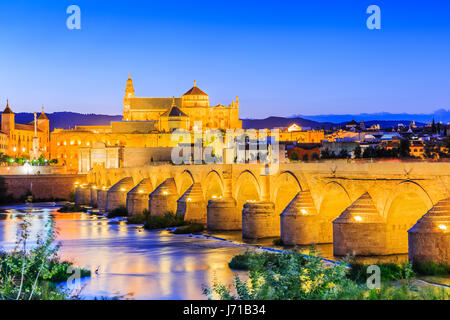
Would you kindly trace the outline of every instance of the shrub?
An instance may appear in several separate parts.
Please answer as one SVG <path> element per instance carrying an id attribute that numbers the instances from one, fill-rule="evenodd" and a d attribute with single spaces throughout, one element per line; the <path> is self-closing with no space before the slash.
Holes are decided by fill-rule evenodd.
<path id="1" fill-rule="evenodd" d="M 202 232 L 204 229 L 204 225 L 199 223 L 191 223 L 191 224 L 184 226 L 179 227 L 174 230 L 173 233 L 176 234 L 181 234 L 198 233 Z"/>
<path id="2" fill-rule="evenodd" d="M 278 246 L 282 246 L 284 245 L 282 240 L 281 238 L 278 238 L 274 239 L 272 243 L 274 243 L 272 244 Z"/>
<path id="3" fill-rule="evenodd" d="M 35 247 L 31 249 L 27 248 L 27 241 L 30 235 L 31 224 L 27 215 L 19 225 L 19 230 L 15 248 L 10 253 L 0 252 L 0 299 L 11 300 L 28 300 L 35 299 L 58 300 L 69 298 L 69 293 L 57 287 L 57 283 L 68 279 L 71 275 L 67 272 L 72 263 L 68 262 L 61 262 L 57 255 L 60 246 L 55 243 L 54 221 L 50 219 L 46 226 L 48 230 L 45 236 L 39 235 Z M 81 269 L 81 276 L 85 276 L 90 275 L 90 270 Z"/>
<path id="4" fill-rule="evenodd" d="M 400 264 L 388 263 L 384 263 L 382 264 L 377 264 L 380 268 L 381 276 L 381 280 L 384 281 L 407 280 L 411 278 L 414 274 L 411 264 L 407 263 Z M 367 269 L 369 265 L 365 265 L 351 261 L 350 265 L 350 269 L 348 273 L 348 277 L 358 283 L 365 283 L 368 276 Z"/>
<path id="5" fill-rule="evenodd" d="M 432 276 L 441 275 L 445 275 L 450 274 L 450 267 L 449 265 L 434 263 L 436 262 L 423 262 L 421 263 L 415 263 L 414 262 L 413 267 L 416 272 L 421 275 L 434 275 Z"/>
<path id="6" fill-rule="evenodd" d="M 127 224 L 144 224 L 147 222 L 148 216 L 143 213 L 139 214 L 137 214 L 133 216 L 127 217 Z"/>
<path id="7" fill-rule="evenodd" d="M 183 218 L 182 216 L 178 216 L 170 212 L 168 212 L 162 216 L 154 216 L 150 215 L 148 218 L 147 222 L 145 223 L 144 228 L 149 229 L 160 229 L 164 228 L 173 227 L 183 226 L 188 224 Z"/>
<path id="8" fill-rule="evenodd" d="M 107 217 L 109 218 L 120 217 L 124 217 L 128 216 L 128 212 L 125 206 L 121 206 L 114 209 L 110 212 L 108 213 Z"/>
<path id="9" fill-rule="evenodd" d="M 65 205 L 56 211 L 65 213 L 69 212 L 71 213 L 74 212 L 87 212 L 87 208 L 85 207 L 74 204 L 67 204 Z"/>

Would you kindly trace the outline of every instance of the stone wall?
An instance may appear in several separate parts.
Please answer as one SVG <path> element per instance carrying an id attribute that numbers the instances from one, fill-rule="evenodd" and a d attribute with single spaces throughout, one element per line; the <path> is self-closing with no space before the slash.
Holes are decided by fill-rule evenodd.
<path id="1" fill-rule="evenodd" d="M 18 199 L 22 198 L 29 190 L 33 195 L 34 199 L 69 199 L 70 193 L 74 191 L 76 182 L 82 184 L 86 182 L 86 175 L 57 174 L 53 175 L 0 175 L 0 201 Z"/>

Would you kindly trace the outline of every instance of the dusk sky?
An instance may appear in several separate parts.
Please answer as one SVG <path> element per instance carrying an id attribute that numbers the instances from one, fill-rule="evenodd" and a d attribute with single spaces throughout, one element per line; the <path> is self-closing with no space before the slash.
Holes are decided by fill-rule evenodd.
<path id="1" fill-rule="evenodd" d="M 450 1 L 363 1 L 152 1 L 62 1 L 39 1 L 1 0 L 0 5 L 0 103 L 3 110 L 7 97 L 14 112 L 38 112 L 43 104 L 47 112 L 68 111 L 87 113 L 120 114 L 127 76 L 131 73 L 137 96 L 160 97 L 180 96 L 193 85 L 193 81 L 210 96 L 211 103 L 227 105 L 239 95 L 241 118 L 262 118 L 272 115 L 280 116 L 326 114 L 389 112 L 428 113 L 440 108 L 450 109 Z M 66 28 L 67 6 L 75 4 L 81 8 L 81 30 L 70 30 Z M 366 28 L 367 6 L 375 4 L 381 8 L 381 30 L 370 30 Z"/>

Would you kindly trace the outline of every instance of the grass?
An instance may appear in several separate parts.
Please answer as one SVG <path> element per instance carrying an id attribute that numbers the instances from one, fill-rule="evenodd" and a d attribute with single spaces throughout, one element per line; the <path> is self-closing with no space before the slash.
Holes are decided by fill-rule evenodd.
<path id="1" fill-rule="evenodd" d="M 434 276 L 445 275 L 449 275 L 450 273 L 450 266 L 445 264 L 440 264 L 432 262 L 424 262 L 422 263 L 417 263 L 413 264 L 413 267 L 416 272 L 421 275 L 429 275 Z"/>
<path id="2" fill-rule="evenodd" d="M 410 278 L 415 275 L 411 264 L 407 263 L 400 264 L 390 263 L 381 263 L 376 265 L 380 268 L 381 277 L 381 281 L 393 281 L 402 280 Z M 348 273 L 348 277 L 354 281 L 358 283 L 365 283 L 367 279 L 368 274 L 367 269 L 370 265 L 365 265 L 358 263 L 350 262 L 350 269 Z"/>
<path id="3" fill-rule="evenodd" d="M 148 211 L 144 211 L 143 213 L 127 217 L 127 224 L 145 224 L 148 218 Z"/>
<path id="4" fill-rule="evenodd" d="M 273 245 L 279 246 L 283 246 L 284 244 L 281 238 L 277 238 L 275 239 L 274 239 L 272 243 L 273 243 Z"/>
<path id="5" fill-rule="evenodd" d="M 128 216 L 128 212 L 125 206 L 121 206 L 119 207 L 114 209 L 110 212 L 107 215 L 108 218 L 120 217 L 124 217 Z"/>
<path id="6" fill-rule="evenodd" d="M 30 236 L 31 224 L 29 217 L 26 215 L 19 225 L 17 239 L 15 248 L 9 252 L 0 252 L 0 299 L 7 300 L 63 300 L 71 298 L 69 291 L 58 288 L 58 283 L 68 280 L 74 277 L 68 271 L 73 268 L 73 263 L 66 261 L 61 261 L 58 256 L 59 245 L 55 243 L 55 235 L 53 218 L 46 225 L 46 234 L 38 236 L 35 247 L 30 250 L 27 246 L 27 242 Z M 89 276 L 91 271 L 84 269 L 80 269 L 80 277 Z"/>
<path id="7" fill-rule="evenodd" d="M 203 231 L 204 229 L 204 225 L 199 223 L 191 223 L 191 224 L 184 226 L 179 227 L 174 230 L 173 233 L 176 234 L 184 234 L 199 233 Z"/>
<path id="8" fill-rule="evenodd" d="M 414 285 L 414 275 L 410 264 L 397 265 L 393 264 L 383 264 L 379 265 L 385 280 L 381 282 L 381 286 L 376 289 L 369 289 L 365 281 L 368 275 L 363 280 L 363 274 L 368 267 L 354 263 L 352 270 L 346 267 L 347 263 L 341 264 L 325 265 L 320 256 L 312 248 L 309 256 L 305 256 L 298 252 L 287 253 L 257 252 L 246 252 L 233 258 L 229 264 L 230 268 L 248 271 L 249 281 L 244 281 L 236 276 L 232 287 L 216 282 L 210 287 L 204 287 L 203 292 L 209 299 L 232 300 L 367 300 L 446 300 L 450 299 L 450 289 Z"/>
<path id="9" fill-rule="evenodd" d="M 144 228 L 149 229 L 161 229 L 165 228 L 174 227 L 185 226 L 189 224 L 190 223 L 186 221 L 185 222 L 183 217 L 182 216 L 178 216 L 172 213 L 172 212 L 168 212 L 162 216 L 155 216 L 149 215 L 147 220 L 145 224 L 144 223 Z"/>
<path id="10" fill-rule="evenodd" d="M 76 204 L 70 204 L 70 203 L 65 205 L 56 211 L 64 213 L 81 212 L 87 212 L 87 208 L 82 206 L 80 206 Z"/>

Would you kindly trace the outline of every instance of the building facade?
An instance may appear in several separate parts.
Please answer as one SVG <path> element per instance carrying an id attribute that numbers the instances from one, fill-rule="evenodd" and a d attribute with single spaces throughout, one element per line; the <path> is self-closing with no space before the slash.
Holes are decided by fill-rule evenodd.
<path id="1" fill-rule="evenodd" d="M 20 157 L 26 157 L 32 159 L 36 159 L 42 156 L 48 159 L 50 151 L 50 144 L 49 137 L 50 125 L 49 121 L 42 108 L 42 112 L 37 118 L 35 112 L 35 120 L 27 124 L 20 124 L 15 122 L 15 115 L 7 102 L 6 107 L 2 113 L 1 118 L 1 128 L 2 136 L 1 140 L 4 147 L 3 152 L 7 155 L 15 158 Z"/>
<path id="2" fill-rule="evenodd" d="M 105 126 L 77 126 L 73 129 L 55 129 L 51 134 L 51 155 L 70 172 L 84 171 L 93 167 L 92 158 L 86 159 L 87 156 L 91 157 L 93 153 L 86 150 L 101 142 L 109 153 L 117 147 L 138 148 L 163 148 L 177 146 L 179 141 L 173 140 L 172 132 L 176 129 L 184 129 L 192 132 L 195 129 L 217 129 L 221 130 L 242 128 L 242 123 L 239 119 L 239 105 L 238 98 L 227 107 L 220 105 L 211 108 L 209 101 L 209 96 L 195 85 L 181 97 L 163 98 L 147 98 L 135 97 L 134 87 L 131 77 L 127 81 L 123 103 L 123 122 L 113 122 Z"/>

